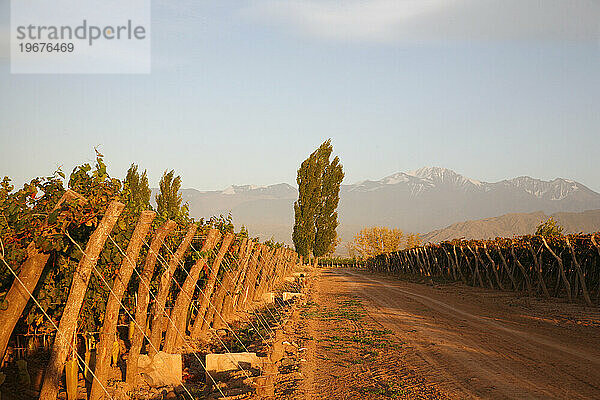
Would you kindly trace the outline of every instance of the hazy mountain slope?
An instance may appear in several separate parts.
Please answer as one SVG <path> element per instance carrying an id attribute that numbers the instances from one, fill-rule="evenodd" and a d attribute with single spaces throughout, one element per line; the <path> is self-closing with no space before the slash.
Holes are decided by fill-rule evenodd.
<path id="1" fill-rule="evenodd" d="M 580 183 L 561 178 L 545 181 L 528 177 L 520 177 L 493 183 L 483 182 L 463 176 L 451 170 L 438 167 L 426 167 L 410 172 L 400 172 L 376 181 L 367 180 L 356 184 L 341 186 L 339 213 L 340 226 L 338 231 L 343 241 L 350 240 L 357 231 L 366 226 L 381 225 L 400 228 L 412 232 L 429 232 L 462 221 L 490 218 L 509 213 L 534 213 L 538 211 L 548 214 L 559 212 L 578 212 L 600 208 L 600 195 Z M 276 240 L 290 243 L 293 221 L 293 203 L 297 196 L 297 189 L 287 184 L 279 184 L 263 187 L 247 186 L 232 186 L 222 191 L 211 191 L 203 192 L 192 189 L 182 190 L 184 199 L 189 203 L 191 216 L 204 217 L 232 212 L 236 225 L 245 224 L 252 234 L 267 238 L 274 236 Z M 528 223 L 515 221 L 514 230 L 525 229 Z M 506 227 L 498 228 L 498 232 L 510 232 L 510 221 Z"/>
<path id="2" fill-rule="evenodd" d="M 221 191 L 201 191 L 194 189 L 182 189 L 182 195 L 183 201 L 188 203 L 190 210 L 190 215 L 196 218 L 207 218 L 214 215 L 226 215 L 231 213 L 237 229 L 242 225 L 247 226 L 251 234 L 265 240 L 273 237 L 278 241 L 291 243 L 291 231 L 293 224 L 293 203 L 297 197 L 297 189 L 287 184 L 278 184 L 262 187 L 248 185 L 240 186 L 231 186 Z M 153 189 L 153 202 L 158 189 Z"/>
<path id="3" fill-rule="evenodd" d="M 453 224 L 445 228 L 433 231 L 423 235 L 424 242 L 439 242 L 458 238 L 475 239 L 489 239 L 497 237 L 511 237 L 517 235 L 533 234 L 540 223 L 550 217 L 542 212 L 535 212 L 533 213 L 513 213 L 504 215 L 497 217 L 462 222 Z M 559 225 L 563 226 L 565 233 L 574 233 L 583 232 L 587 233 L 600 231 L 600 210 L 591 210 L 579 213 L 557 213 L 550 215 L 556 219 Z"/>

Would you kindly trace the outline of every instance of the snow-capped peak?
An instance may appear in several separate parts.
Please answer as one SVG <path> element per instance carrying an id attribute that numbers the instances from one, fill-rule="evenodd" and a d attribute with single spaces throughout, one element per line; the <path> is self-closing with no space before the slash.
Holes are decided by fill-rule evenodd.
<path id="1" fill-rule="evenodd" d="M 232 185 L 220 192 L 223 194 L 227 195 L 231 195 L 238 194 L 242 192 L 246 192 L 254 190 L 263 189 L 267 189 L 268 187 L 267 186 L 249 185 Z"/>
<path id="2" fill-rule="evenodd" d="M 544 181 L 526 176 L 523 176 L 504 181 L 503 183 L 520 189 L 538 198 L 545 198 L 549 200 L 562 200 L 572 193 L 580 190 L 580 184 L 571 180 L 557 178 L 551 181 Z"/>
<path id="3" fill-rule="evenodd" d="M 400 172 L 386 177 L 381 180 L 380 182 L 387 185 L 393 185 L 395 184 L 408 182 L 410 181 L 412 177 L 402 172 Z"/>
<path id="4" fill-rule="evenodd" d="M 433 166 L 435 167 L 425 167 L 409 172 L 408 175 L 428 180 L 436 184 L 450 184 L 463 186 L 466 185 L 472 185 L 480 187 L 484 184 L 477 180 L 471 179 L 459 174 L 452 170 L 445 168 Z"/>

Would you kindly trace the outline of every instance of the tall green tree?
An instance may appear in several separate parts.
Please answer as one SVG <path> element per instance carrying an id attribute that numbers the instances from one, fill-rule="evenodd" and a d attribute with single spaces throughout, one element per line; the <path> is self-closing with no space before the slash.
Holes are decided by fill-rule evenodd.
<path id="1" fill-rule="evenodd" d="M 129 201 L 136 211 L 142 211 L 150 208 L 151 191 L 149 187 L 146 169 L 140 174 L 137 164 L 132 164 L 128 170 L 124 183 L 124 190 Z"/>
<path id="2" fill-rule="evenodd" d="M 297 182 L 299 189 L 299 199 L 294 203 L 295 221 L 292 238 L 297 252 L 305 258 L 311 254 L 317 257 L 330 253 L 336 239 L 337 217 L 336 211 L 339 201 L 339 193 L 340 185 L 344 175 L 338 156 L 330 161 L 333 148 L 330 140 L 327 140 L 302 163 L 298 171 Z"/>
<path id="3" fill-rule="evenodd" d="M 168 171 L 164 172 L 159 184 L 159 193 L 156 197 L 157 207 L 157 213 L 162 217 L 166 219 L 171 219 L 177 221 L 186 221 L 189 217 L 189 212 L 187 204 L 182 204 L 182 197 L 180 192 L 181 186 L 181 176 L 175 176 L 174 170 Z"/>
<path id="4" fill-rule="evenodd" d="M 337 156 L 330 162 L 329 159 L 333 149 L 328 140 L 327 145 L 320 155 L 322 162 L 326 166 L 323 172 L 321 180 L 321 194 L 316 216 L 315 221 L 316 231 L 313 250 L 314 256 L 319 257 L 331 253 L 335 250 L 336 243 L 338 220 L 337 208 L 339 203 L 339 196 L 340 186 L 344 176 L 343 169 Z"/>
<path id="5" fill-rule="evenodd" d="M 295 222 L 292 237 L 296 251 L 303 257 L 308 257 L 311 252 L 316 233 L 316 229 L 314 223 L 314 219 L 319 201 L 321 188 L 320 175 L 317 170 L 317 159 L 316 152 L 313 152 L 306 160 L 302 162 L 297 174 L 297 180 L 299 195 L 298 199 L 294 204 Z"/>

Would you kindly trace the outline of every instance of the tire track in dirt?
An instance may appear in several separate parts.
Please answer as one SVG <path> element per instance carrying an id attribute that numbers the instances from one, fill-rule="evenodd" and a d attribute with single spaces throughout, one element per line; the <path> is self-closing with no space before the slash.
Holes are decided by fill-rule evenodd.
<path id="1" fill-rule="evenodd" d="M 304 316 L 299 320 L 299 339 L 304 339 L 307 349 L 307 362 L 303 364 L 301 369 L 304 379 L 294 399 L 358 399 L 363 400 L 393 398 L 398 399 L 449 399 L 462 397 L 449 396 L 439 390 L 436 384 L 424 379 L 411 365 L 406 363 L 407 356 L 413 352 L 408 348 L 380 323 L 369 316 L 364 307 L 362 299 L 353 294 L 349 285 L 345 285 L 345 279 L 328 271 L 321 271 L 308 290 L 305 309 L 300 313 Z"/>
<path id="2" fill-rule="evenodd" d="M 532 328 L 509 316 L 510 312 L 501 314 L 498 318 L 488 316 L 489 312 L 480 305 L 451 305 L 452 296 L 442 297 L 432 288 L 422 285 L 408 284 L 383 278 L 374 279 L 361 273 L 339 270 L 335 272 L 352 291 L 367 299 L 371 315 L 416 350 L 418 356 L 413 355 L 407 362 L 412 363 L 416 371 L 437 384 L 439 388 L 463 398 L 469 397 L 496 398 L 600 398 L 599 381 L 600 355 L 598 351 L 600 340 L 598 329 L 593 327 L 583 331 L 588 337 L 572 338 L 568 329 L 558 328 L 551 325 L 542 325 L 543 330 Z"/>

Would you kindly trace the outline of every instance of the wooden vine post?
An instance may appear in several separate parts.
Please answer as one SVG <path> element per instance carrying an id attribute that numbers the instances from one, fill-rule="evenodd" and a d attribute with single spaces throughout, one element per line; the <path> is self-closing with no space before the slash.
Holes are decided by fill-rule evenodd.
<path id="1" fill-rule="evenodd" d="M 105 394 L 102 388 L 106 386 L 108 378 L 111 359 L 111 354 L 117 330 L 118 317 L 121 306 L 121 300 L 129 282 L 137 261 L 144 240 L 156 215 L 154 211 L 142 211 L 140 217 L 128 244 L 126 252 L 114 281 L 110 295 L 107 302 L 104 320 L 100 335 L 99 342 L 96 347 L 96 364 L 94 372 L 96 376 L 92 384 L 90 400 L 99 400 L 103 398 Z"/>
<path id="2" fill-rule="evenodd" d="M 465 283 L 467 282 L 466 278 L 463 273 L 462 270 L 457 254 L 455 245 L 453 245 L 453 252 L 455 264 L 458 270 L 461 280 Z"/>
<path id="3" fill-rule="evenodd" d="M 503 286 L 498 273 L 497 266 L 495 262 L 490 255 L 487 249 L 487 248 L 486 244 L 482 247 L 484 248 L 484 252 L 487 258 L 490 262 L 491 263 L 491 267 L 494 273 L 496 281 L 500 290 L 505 290 Z"/>
<path id="4" fill-rule="evenodd" d="M 443 250 L 447 258 L 449 270 L 452 272 L 449 271 L 449 275 L 453 277 L 454 281 L 455 280 L 457 279 L 456 272 L 455 270 L 453 261 L 449 253 L 446 249 L 442 247 Z"/>
<path id="5" fill-rule="evenodd" d="M 539 283 L 541 287 L 545 298 L 549 298 L 551 296 L 550 295 L 546 286 L 543 278 L 541 261 L 538 258 L 537 254 L 534 250 L 530 243 L 529 245 L 528 243 L 528 247 L 534 261 L 534 264 L 538 278 Z M 543 245 L 538 251 L 538 253 L 543 249 Z M 541 259 L 541 254 L 540 257 Z"/>
<path id="6" fill-rule="evenodd" d="M 223 239 L 218 253 L 211 267 L 211 271 L 205 286 L 202 291 L 202 299 L 191 332 L 192 338 L 196 339 L 200 337 L 202 333 L 202 329 L 204 321 L 204 317 L 211 303 L 211 297 L 212 297 L 220 265 L 234 237 L 232 233 L 227 233 Z"/>
<path id="7" fill-rule="evenodd" d="M 561 258 L 551 249 L 546 240 L 545 237 L 541 236 L 544 245 L 548 250 L 553 257 L 555 258 L 558 263 L 561 276 L 566 289 L 567 295 L 569 301 L 572 301 L 571 290 L 570 284 L 566 276 L 563 263 Z"/>
<path id="8" fill-rule="evenodd" d="M 475 286 L 475 276 L 478 278 L 479 286 L 483 288 L 484 286 L 480 271 L 479 270 L 478 263 L 479 265 L 479 259 L 476 254 L 471 248 L 470 246 L 467 246 L 468 250 L 474 255 L 475 268 L 474 271 L 474 285 L 472 286 Z"/>
<path id="9" fill-rule="evenodd" d="M 584 298 L 585 301 L 588 306 L 592 306 L 593 305 L 588 292 L 584 276 L 580 265 L 576 257 L 574 249 L 570 242 L 568 237 L 565 237 L 567 245 L 569 248 L 572 256 L 573 262 L 576 268 L 577 274 L 579 278 Z"/>
<path id="10" fill-rule="evenodd" d="M 159 284 L 158 292 L 156 296 L 153 311 L 153 317 L 151 325 L 151 329 L 149 354 L 154 355 L 160 348 L 163 333 L 166 326 L 165 307 L 171 284 L 174 273 L 191 243 L 198 228 L 197 224 L 193 223 L 189 226 L 184 238 L 170 260 L 167 268 L 161 276 Z"/>
<path id="11" fill-rule="evenodd" d="M 237 300 L 243 288 L 243 284 L 247 272 L 250 259 L 254 245 L 253 241 L 247 240 L 243 257 L 240 267 L 239 266 L 240 271 L 236 279 L 236 283 L 234 287 L 232 295 L 225 300 L 224 309 L 224 314 L 227 319 L 231 316 Z"/>
<path id="12" fill-rule="evenodd" d="M 107 238 L 124 208 L 124 204 L 113 200 L 108 206 L 104 215 L 98 226 L 88 241 L 83 257 L 79 263 L 73 277 L 69 294 L 58 328 L 51 354 L 46 370 L 39 400 L 56 400 L 58 393 L 59 382 L 68 354 L 71 349 L 70 343 L 77 329 L 77 322 L 91 275 Z"/>
<path id="13" fill-rule="evenodd" d="M 261 259 L 257 273 L 255 277 L 255 283 L 250 285 L 248 296 L 248 300 L 252 301 L 255 300 L 255 294 L 260 288 L 260 284 L 265 277 L 266 273 L 266 269 L 267 269 L 274 254 L 275 250 L 271 249 L 265 246 L 266 252 L 265 256 Z"/>
<path id="14" fill-rule="evenodd" d="M 221 312 L 224 300 L 232 290 L 234 275 L 233 269 L 229 266 L 225 265 L 224 271 L 221 278 L 221 282 L 218 288 L 216 288 L 211 299 L 210 306 L 206 311 L 201 330 L 202 332 L 206 332 L 212 327 L 216 329 L 221 327 L 227 325 L 226 321 Z M 235 253 L 234 249 L 231 253 Z"/>
<path id="15" fill-rule="evenodd" d="M 202 330 L 206 331 L 211 327 L 217 329 L 226 325 L 226 321 L 221 313 L 223 301 L 231 291 L 231 287 L 233 283 L 233 271 L 226 269 L 222 277 L 221 283 L 215 291 L 211 302 L 212 306 L 207 311 L 204 318 Z"/>
<path id="16" fill-rule="evenodd" d="M 31 242 L 27 248 L 27 257 L 24 263 L 20 267 L 18 277 L 20 279 L 15 279 L 5 298 L 5 303 L 8 305 L 6 309 L 0 312 L 0 363 L 4 358 L 7 346 L 15 326 L 22 314 L 30 298 L 29 293 L 33 293 L 50 256 L 50 253 L 44 253 Z M 57 210 L 64 202 L 79 199 L 80 203 L 87 201 L 84 197 L 71 190 L 67 190 L 60 199 L 52 211 Z"/>
<path id="17" fill-rule="evenodd" d="M 491 278 L 491 273 L 489 272 L 489 268 L 485 264 L 479 255 L 479 248 L 476 244 L 475 246 L 475 250 L 474 255 L 477 261 L 475 262 L 481 264 L 482 268 L 484 271 L 488 284 L 491 289 L 495 289 L 494 288 Z"/>
<path id="18" fill-rule="evenodd" d="M 154 272 L 156 262 L 165 238 L 174 230 L 177 225 L 174 221 L 168 220 L 159 227 L 151 243 L 148 251 L 143 269 L 140 275 L 137 297 L 137 301 L 135 315 L 136 325 L 131 340 L 131 344 L 128 355 L 126 374 L 126 381 L 129 386 L 135 386 L 137 382 L 138 360 L 145 336 L 145 331 L 147 324 L 147 315 L 150 291 L 150 281 Z"/>
<path id="19" fill-rule="evenodd" d="M 261 263 L 264 262 L 265 253 L 267 252 L 267 248 L 264 244 L 259 244 L 256 249 L 252 259 L 252 264 L 249 273 L 246 278 L 244 285 L 245 289 L 243 297 L 240 304 L 243 309 L 247 309 L 248 300 L 252 298 L 254 287 L 256 283 L 257 277 Z"/>
<path id="20" fill-rule="evenodd" d="M 518 266 L 522 273 L 523 274 L 527 289 L 530 296 L 533 292 L 533 291 L 529 277 L 526 270 L 517 257 L 515 252 L 514 249 L 515 247 L 513 242 L 513 246 L 511 246 L 511 252 L 513 259 L 514 263 Z"/>
<path id="21" fill-rule="evenodd" d="M 476 278 L 475 273 L 472 266 L 468 256 L 466 252 L 464 251 L 464 247 L 462 246 L 460 246 L 461 253 L 465 260 L 465 264 L 466 263 L 468 267 L 468 271 L 473 279 L 472 287 L 476 285 Z"/>
<path id="22" fill-rule="evenodd" d="M 238 260 L 236 269 L 230 268 L 225 271 L 222 281 L 219 295 L 216 298 L 214 305 L 214 311 L 211 318 L 207 319 L 212 322 L 212 327 L 215 329 L 219 329 L 227 325 L 227 317 L 225 311 L 226 300 L 232 297 L 234 291 L 237 278 L 241 270 L 241 262 L 245 249 L 246 238 L 244 239 L 238 249 L 237 260 Z"/>
<path id="23" fill-rule="evenodd" d="M 244 305 L 246 301 L 246 296 L 248 292 L 248 283 L 256 265 L 261 251 L 261 243 L 256 243 L 248 254 L 249 257 L 248 264 L 246 268 L 246 272 L 243 277 L 240 277 L 238 285 L 238 289 L 235 294 L 231 308 L 232 312 L 235 311 L 240 311 Z"/>
<path id="24" fill-rule="evenodd" d="M 255 293 L 253 297 L 254 301 L 260 301 L 266 291 L 269 284 L 270 279 L 274 272 L 276 265 L 278 259 L 280 255 L 280 249 L 275 249 L 271 254 L 271 256 L 265 266 L 262 273 L 261 280 Z"/>
<path id="25" fill-rule="evenodd" d="M 596 240 L 595 238 L 595 234 L 591 234 L 591 241 L 597 250 L 599 257 L 600 255 L 600 246 Z"/>
<path id="26" fill-rule="evenodd" d="M 186 327 L 187 315 L 200 274 L 207 266 L 205 255 L 214 248 L 221 235 L 217 229 L 212 228 L 209 231 L 200 251 L 200 257 L 191 268 L 188 275 L 185 280 L 171 313 L 171 319 L 172 323 L 168 324 L 164 345 L 164 352 L 171 353 L 182 344 L 182 335 L 185 335 Z"/>
<path id="27" fill-rule="evenodd" d="M 518 290 L 518 288 L 512 272 L 512 269 L 509 268 L 505 258 L 501 250 L 500 246 L 497 246 L 497 251 L 499 255 L 502 262 L 502 264 L 511 282 L 514 291 Z"/>

